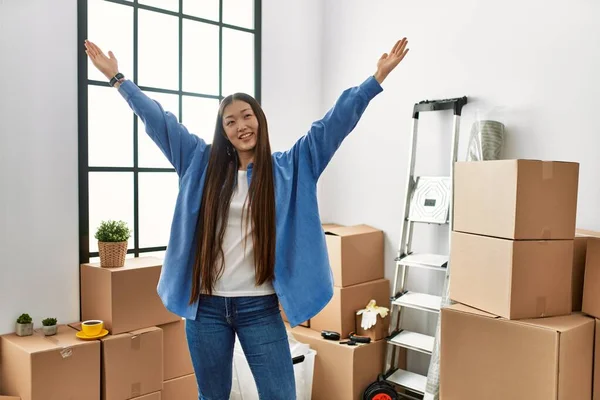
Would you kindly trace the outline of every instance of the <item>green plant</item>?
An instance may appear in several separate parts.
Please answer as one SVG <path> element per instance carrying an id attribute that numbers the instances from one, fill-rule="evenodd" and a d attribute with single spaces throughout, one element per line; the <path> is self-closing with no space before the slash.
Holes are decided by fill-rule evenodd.
<path id="1" fill-rule="evenodd" d="M 115 221 L 109 220 L 107 221 L 102 221 L 96 232 L 95 238 L 101 242 L 120 242 L 127 241 L 131 236 L 131 231 L 127 226 L 126 222 L 122 221 Z"/>
<path id="2" fill-rule="evenodd" d="M 42 320 L 42 325 L 45 326 L 52 326 L 56 325 L 57 321 L 57 319 L 55 318 L 46 318 Z"/>
<path id="3" fill-rule="evenodd" d="M 28 324 L 32 322 L 32 319 L 29 314 L 25 313 L 19 316 L 17 320 L 17 323 L 22 324 Z"/>

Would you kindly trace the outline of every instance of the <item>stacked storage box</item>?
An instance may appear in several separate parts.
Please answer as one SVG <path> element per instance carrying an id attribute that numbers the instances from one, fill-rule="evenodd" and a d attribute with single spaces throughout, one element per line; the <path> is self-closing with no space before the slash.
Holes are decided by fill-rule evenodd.
<path id="1" fill-rule="evenodd" d="M 389 281 L 384 278 L 384 251 L 383 232 L 365 225 L 351 226 L 343 226 L 332 224 L 324 224 L 323 228 L 325 235 L 329 257 L 334 279 L 334 295 L 328 305 L 317 315 L 306 323 L 310 328 L 303 326 L 296 327 L 290 331 L 297 341 L 308 344 L 317 352 L 314 372 L 312 400 L 326 399 L 359 400 L 368 385 L 374 381 L 384 368 L 385 349 L 388 317 L 379 321 L 370 333 L 373 340 L 368 344 L 353 346 L 321 338 L 321 331 L 325 330 L 338 332 L 344 342 L 352 332 L 358 332 L 356 311 L 364 308 L 373 298 L 379 306 L 390 308 L 390 294 Z"/>
<path id="2" fill-rule="evenodd" d="M 18 337 L 14 334 L 1 336 L 2 354 L 2 389 L 4 393 L 20 397 L 24 400 L 68 399 L 113 400 L 197 400 L 198 396 L 195 379 L 186 341 L 184 320 L 166 310 L 157 294 L 156 289 L 162 266 L 162 259 L 150 257 L 127 259 L 124 268 L 102 268 L 97 264 L 81 264 L 81 303 L 83 320 L 102 320 L 109 334 L 97 339 L 83 340 L 76 337 L 81 323 L 60 326 L 57 336 L 44 337 L 42 331 L 36 331 L 32 337 Z"/>
<path id="3" fill-rule="evenodd" d="M 450 265 L 451 271 L 450 298 L 458 303 L 442 310 L 441 365 L 441 397 L 445 400 L 490 399 L 591 399 L 594 337 L 594 320 L 579 313 L 573 315 L 573 255 L 579 167 L 577 163 L 545 162 L 529 160 L 494 161 L 457 163 L 455 178 L 454 229 L 452 236 Z"/>

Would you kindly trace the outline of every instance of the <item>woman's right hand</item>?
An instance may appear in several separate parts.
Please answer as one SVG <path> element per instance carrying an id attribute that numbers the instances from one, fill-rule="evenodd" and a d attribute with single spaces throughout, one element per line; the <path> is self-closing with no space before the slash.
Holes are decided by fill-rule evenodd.
<path id="1" fill-rule="evenodd" d="M 86 53 L 91 60 L 94 66 L 109 80 L 113 78 L 118 72 L 118 64 L 117 60 L 114 55 L 110 50 L 108 53 L 108 57 L 103 53 L 101 49 L 92 42 L 85 40 Z"/>

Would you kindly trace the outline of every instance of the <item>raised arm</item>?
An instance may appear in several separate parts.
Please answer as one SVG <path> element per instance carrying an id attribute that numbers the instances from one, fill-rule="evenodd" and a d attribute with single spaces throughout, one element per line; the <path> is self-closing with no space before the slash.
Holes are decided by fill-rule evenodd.
<path id="1" fill-rule="evenodd" d="M 347 89 L 343 92 L 334 105 L 323 118 L 313 123 L 308 133 L 298 140 L 295 144 L 287 153 L 297 163 L 309 163 L 314 179 L 318 179 L 345 138 L 354 128 L 371 100 L 384 89 L 380 86 L 389 74 L 402 60 L 408 52 L 406 38 L 396 42 L 389 54 L 385 53 L 380 57 L 375 74 L 366 79 L 361 85 Z"/>
<path id="2" fill-rule="evenodd" d="M 207 147 L 205 141 L 189 132 L 186 127 L 179 123 L 173 114 L 164 110 L 161 105 L 144 94 L 133 82 L 124 79 L 116 80 L 112 82 L 134 112 L 143 121 L 147 133 L 164 154 L 180 176 L 185 172 L 195 152 L 204 152 Z M 107 57 L 98 46 L 91 42 L 86 40 L 85 45 L 87 54 L 96 68 L 110 81 L 119 73 L 117 60 L 110 50 Z"/>

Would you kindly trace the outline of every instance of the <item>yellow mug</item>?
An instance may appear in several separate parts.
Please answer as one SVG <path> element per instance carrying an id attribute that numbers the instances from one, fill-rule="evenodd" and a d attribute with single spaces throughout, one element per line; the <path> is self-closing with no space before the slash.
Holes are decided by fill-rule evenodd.
<path id="1" fill-rule="evenodd" d="M 81 327 L 82 332 L 87 336 L 96 336 L 100 334 L 104 326 L 104 325 L 102 320 L 88 320 L 82 322 Z"/>

